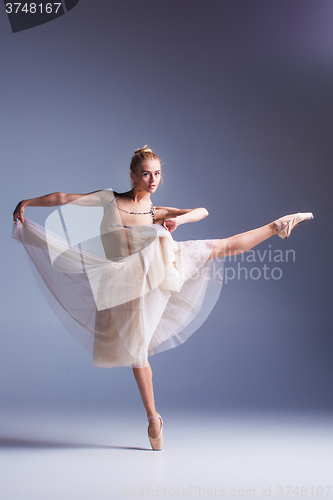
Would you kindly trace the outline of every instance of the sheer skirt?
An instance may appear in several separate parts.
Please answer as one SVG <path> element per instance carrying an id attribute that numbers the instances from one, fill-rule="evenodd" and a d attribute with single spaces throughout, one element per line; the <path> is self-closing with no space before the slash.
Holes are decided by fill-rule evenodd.
<path id="1" fill-rule="evenodd" d="M 12 238 L 23 244 L 28 255 L 36 279 L 49 304 L 64 325 L 75 338 L 93 357 L 92 365 L 102 367 L 128 366 L 141 367 L 146 366 L 148 357 L 184 343 L 203 323 L 213 308 L 219 296 L 223 279 L 223 261 L 208 258 L 217 239 L 176 242 L 163 226 L 149 224 L 144 226 L 126 227 L 119 225 L 113 227 L 113 235 L 104 236 L 104 254 L 91 251 L 93 245 L 80 243 L 69 245 L 65 239 L 25 217 L 24 225 L 19 220 L 14 224 Z M 126 241 L 126 247 L 131 251 L 124 252 L 119 245 L 120 240 Z M 103 240 L 102 230 L 99 238 Z"/>

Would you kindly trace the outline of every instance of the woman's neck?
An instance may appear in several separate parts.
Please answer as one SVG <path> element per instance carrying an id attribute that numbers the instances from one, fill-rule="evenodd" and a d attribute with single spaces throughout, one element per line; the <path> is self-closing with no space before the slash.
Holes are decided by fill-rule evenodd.
<path id="1" fill-rule="evenodd" d="M 126 193 L 125 194 L 135 202 L 138 203 L 145 203 L 150 204 L 151 202 L 150 197 L 150 193 L 148 193 L 142 190 L 139 190 L 134 187 L 132 190 Z"/>

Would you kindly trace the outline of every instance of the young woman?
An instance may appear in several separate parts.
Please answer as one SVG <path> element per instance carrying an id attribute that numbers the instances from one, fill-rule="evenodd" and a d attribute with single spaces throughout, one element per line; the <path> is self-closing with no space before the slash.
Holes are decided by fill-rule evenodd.
<path id="1" fill-rule="evenodd" d="M 131 365 L 148 418 L 148 436 L 153 450 L 161 450 L 163 439 L 163 422 L 155 407 L 151 369 L 148 356 L 183 343 L 194 330 L 186 330 L 194 321 L 201 310 L 209 279 L 212 259 L 223 260 L 223 257 L 243 253 L 276 234 L 283 238 L 289 237 L 291 231 L 298 223 L 314 218 L 311 213 L 289 215 L 256 229 L 223 239 L 175 242 L 170 234 L 181 224 L 198 221 L 206 217 L 208 212 L 205 208 L 183 209 L 168 207 L 154 207 L 149 196 L 157 190 L 161 179 L 161 163 L 157 155 L 146 146 L 136 150 L 131 162 L 130 172 L 133 188 L 125 193 L 114 193 L 110 190 L 81 194 L 53 193 L 36 198 L 20 201 L 14 211 L 13 238 L 23 244 L 39 273 L 54 297 L 76 322 L 85 329 L 87 337 L 79 340 L 93 355 L 93 365 L 107 367 Z M 63 205 L 72 205 L 84 207 L 103 207 L 103 215 L 96 236 L 86 238 L 90 244 L 85 246 L 83 241 L 71 243 L 68 228 L 64 230 L 64 238 L 60 238 L 24 217 L 25 208 L 31 206 L 53 207 Z M 101 240 L 105 256 L 91 250 L 98 247 L 91 244 L 96 238 Z M 66 226 L 65 213 L 59 219 Z"/>

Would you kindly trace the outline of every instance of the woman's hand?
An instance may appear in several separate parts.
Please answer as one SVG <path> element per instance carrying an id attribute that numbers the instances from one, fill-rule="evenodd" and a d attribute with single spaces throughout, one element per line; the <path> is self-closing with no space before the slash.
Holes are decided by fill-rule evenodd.
<path id="1" fill-rule="evenodd" d="M 163 223 L 163 227 L 169 231 L 170 232 L 174 231 L 178 226 L 177 220 L 177 217 L 173 218 L 165 219 Z"/>
<path id="2" fill-rule="evenodd" d="M 13 219 L 15 223 L 17 220 L 17 219 L 24 223 L 24 218 L 23 216 L 25 208 L 24 201 L 23 199 L 21 202 L 19 202 L 15 209 L 13 213 Z"/>

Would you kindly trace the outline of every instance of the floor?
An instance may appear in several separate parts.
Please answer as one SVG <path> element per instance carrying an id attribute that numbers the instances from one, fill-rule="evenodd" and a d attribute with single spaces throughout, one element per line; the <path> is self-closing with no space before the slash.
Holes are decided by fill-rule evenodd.
<path id="1" fill-rule="evenodd" d="M 333 498 L 333 415 L 308 413 L 207 413 L 189 412 L 164 414 L 164 449 L 160 452 L 151 451 L 146 434 L 147 423 L 144 417 L 126 413 L 124 417 L 105 412 L 64 411 L 56 413 L 49 411 L 0 411 L 0 500 L 116 500 L 126 498 L 235 498 L 270 499 Z"/>

